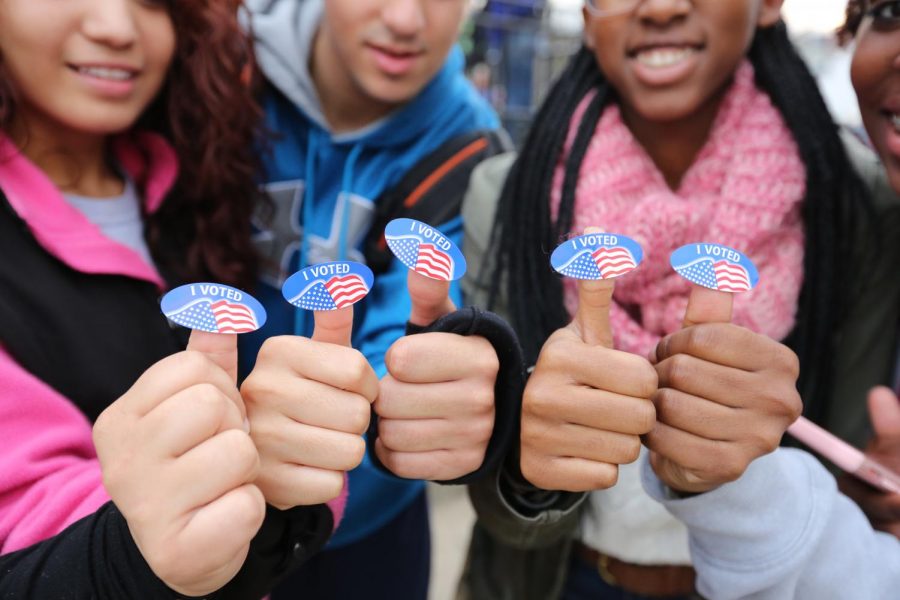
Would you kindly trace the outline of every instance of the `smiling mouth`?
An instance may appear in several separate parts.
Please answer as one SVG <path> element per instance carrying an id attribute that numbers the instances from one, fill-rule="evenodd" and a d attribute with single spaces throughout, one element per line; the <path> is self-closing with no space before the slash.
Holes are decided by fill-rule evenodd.
<path id="1" fill-rule="evenodd" d="M 894 128 L 895 132 L 900 133 L 900 113 L 890 112 L 884 112 L 885 115 L 892 126 Z"/>
<path id="2" fill-rule="evenodd" d="M 70 68 L 79 74 L 100 79 L 119 82 L 130 81 L 136 78 L 137 72 L 128 69 L 111 67 L 85 66 L 69 65 Z"/>

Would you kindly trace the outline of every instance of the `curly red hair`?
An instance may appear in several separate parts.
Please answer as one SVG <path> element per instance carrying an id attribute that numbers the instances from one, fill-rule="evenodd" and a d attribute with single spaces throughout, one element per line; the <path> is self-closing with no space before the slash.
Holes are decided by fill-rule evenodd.
<path id="1" fill-rule="evenodd" d="M 158 212 L 146 218 L 147 241 L 159 268 L 174 283 L 202 280 L 210 280 L 246 288 L 254 284 L 259 259 L 251 242 L 251 217 L 259 195 L 256 180 L 260 167 L 257 150 L 263 115 L 246 75 L 253 70 L 252 43 L 241 29 L 237 17 L 241 0 L 165 0 L 176 34 L 176 50 L 165 85 L 159 95 L 136 124 L 135 130 L 154 130 L 170 141 L 179 159 L 180 174 L 169 197 Z M 8 78 L 0 74 L 0 128 L 5 128 L 11 121 L 16 105 L 16 92 Z"/>

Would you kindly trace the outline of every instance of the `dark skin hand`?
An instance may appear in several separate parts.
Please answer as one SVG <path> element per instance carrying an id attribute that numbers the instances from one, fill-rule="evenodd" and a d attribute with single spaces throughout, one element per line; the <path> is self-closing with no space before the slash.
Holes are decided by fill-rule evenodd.
<path id="1" fill-rule="evenodd" d="M 783 345 L 765 336 L 731 324 L 732 299 L 731 294 L 695 287 L 690 298 L 683 329 L 662 339 L 651 357 L 659 377 L 659 388 L 652 398 L 657 412 L 657 426 L 642 439 L 651 452 L 650 462 L 657 475 L 671 489 L 684 493 L 704 493 L 740 477 L 752 461 L 775 450 L 788 426 L 800 415 L 802 405 L 796 387 L 799 365 L 796 355 Z"/>
<path id="2" fill-rule="evenodd" d="M 871 420 L 875 432 L 866 449 L 866 455 L 896 472 L 900 473 L 900 401 L 890 389 L 878 386 L 870 391 L 868 403 Z M 867 515 L 874 528 L 900 538 L 900 494 L 894 494 L 881 491 L 851 475 L 845 474 L 839 478 L 839 486 L 841 491 L 855 501 Z"/>

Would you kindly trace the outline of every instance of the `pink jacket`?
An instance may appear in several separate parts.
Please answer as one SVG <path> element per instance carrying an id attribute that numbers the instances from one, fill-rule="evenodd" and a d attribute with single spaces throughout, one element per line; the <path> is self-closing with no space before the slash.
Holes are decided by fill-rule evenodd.
<path id="1" fill-rule="evenodd" d="M 3 441 L 0 453 L 0 555 L 26 547 L 55 535 L 74 522 L 92 513 L 110 499 L 102 483 L 101 471 L 92 440 L 92 425 L 74 404 L 21 367 L 0 346 L 0 437 Z M 158 272 L 134 251 L 108 238 L 76 209 L 68 204 L 51 181 L 4 137 L 0 135 L 0 186 L 12 207 L 44 248 L 68 266 L 86 273 L 123 275 L 152 282 L 162 291 L 165 285 Z M 115 153 L 121 165 L 136 182 L 143 184 L 145 208 L 150 214 L 159 208 L 177 178 L 177 157 L 164 138 L 143 132 L 132 139 L 120 138 L 115 145 Z M 342 515 L 347 493 L 346 486 L 342 496 L 330 503 L 336 527 Z"/>

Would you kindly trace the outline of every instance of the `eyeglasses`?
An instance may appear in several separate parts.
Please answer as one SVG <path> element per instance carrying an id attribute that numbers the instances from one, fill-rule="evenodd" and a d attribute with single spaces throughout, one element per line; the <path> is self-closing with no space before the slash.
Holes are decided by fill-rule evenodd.
<path id="1" fill-rule="evenodd" d="M 585 0 L 585 5 L 588 11 L 596 17 L 604 17 L 631 12 L 640 4 L 642 0 Z"/>

